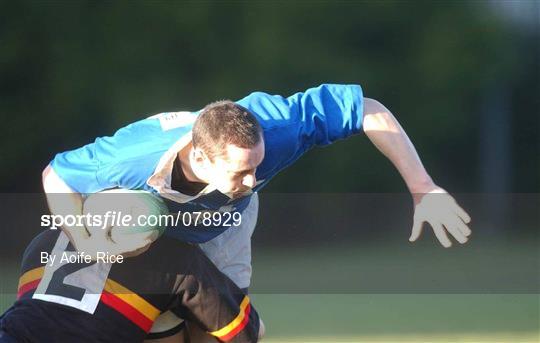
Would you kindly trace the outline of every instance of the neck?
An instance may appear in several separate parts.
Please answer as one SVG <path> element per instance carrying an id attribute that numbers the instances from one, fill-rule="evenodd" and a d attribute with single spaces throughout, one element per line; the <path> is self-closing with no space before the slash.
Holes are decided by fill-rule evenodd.
<path id="1" fill-rule="evenodd" d="M 205 183 L 205 181 L 201 179 L 196 175 L 191 166 L 191 162 L 190 158 L 193 148 L 192 144 L 190 142 L 186 147 L 181 150 L 178 154 L 183 174 L 188 181 L 191 182 Z"/>

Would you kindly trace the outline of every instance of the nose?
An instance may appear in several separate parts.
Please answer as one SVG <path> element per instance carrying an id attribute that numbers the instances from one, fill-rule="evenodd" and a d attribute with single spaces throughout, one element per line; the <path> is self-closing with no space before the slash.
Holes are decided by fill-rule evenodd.
<path id="1" fill-rule="evenodd" d="M 244 176 L 242 183 L 242 184 L 247 187 L 252 188 L 255 186 L 256 182 L 256 178 L 254 173 Z"/>

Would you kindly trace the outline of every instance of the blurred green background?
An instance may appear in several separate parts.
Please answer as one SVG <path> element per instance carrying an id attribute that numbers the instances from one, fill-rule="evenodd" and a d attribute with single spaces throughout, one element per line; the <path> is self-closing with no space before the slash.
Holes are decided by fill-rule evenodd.
<path id="1" fill-rule="evenodd" d="M 330 280 L 346 284 L 348 276 L 369 278 L 382 266 L 416 265 L 415 274 L 428 277 L 442 259 L 444 268 L 475 274 L 491 261 L 490 269 L 505 265 L 497 281 L 538 280 L 538 213 L 530 204 L 538 204 L 538 195 L 517 205 L 506 193 L 540 193 L 540 10 L 538 1 L 305 1 L 195 2 L 157 1 L 0 1 L 0 162 L 0 190 L 4 192 L 41 192 L 41 171 L 57 152 L 76 148 L 136 120 L 164 111 L 197 110 L 215 99 L 238 99 L 255 90 L 286 96 L 323 83 L 359 83 L 367 97 L 378 99 L 393 112 L 410 136 L 433 179 L 451 192 L 496 194 L 480 204 L 458 195 L 473 211 L 475 237 L 468 246 L 441 251 L 429 235 L 410 251 L 406 245 L 410 215 L 405 208 L 397 229 L 383 231 L 375 221 L 371 230 L 278 225 L 275 206 L 261 201 L 262 218 L 254 240 L 254 301 L 267 324 L 269 342 L 300 341 L 463 341 L 508 342 L 539 341 L 539 291 L 474 294 L 372 294 L 316 294 L 316 289 L 290 294 L 274 285 L 292 278 L 304 283 L 322 273 Z M 344 193 L 405 192 L 405 186 L 388 161 L 361 135 L 325 148 L 311 150 L 300 161 L 276 177 L 263 193 Z M 1 311 L 12 302 L 17 276 L 17 261 L 4 259 L 0 265 Z M 20 239 L 13 230 L 1 230 L 7 246 Z M 513 221 L 528 203 L 528 220 Z M 286 247 L 279 239 L 285 232 L 293 232 Z M 316 213 L 298 207 L 286 215 Z M 308 240 L 299 239 L 309 230 L 319 232 Z M 471 260 L 485 262 L 469 267 Z M 349 207 L 347 216 L 356 213 Z"/>
<path id="2" fill-rule="evenodd" d="M 425 2 L 409 1 L 249 1 L 219 2 L 129 1 L 0 1 L 0 112 L 2 116 L 0 189 L 6 191 L 40 191 L 40 173 L 55 153 L 78 147 L 136 120 L 163 111 L 196 110 L 217 99 L 238 99 L 256 90 L 287 95 L 327 82 L 361 84 L 366 96 L 378 99 L 396 115 L 413 140 L 424 162 L 436 181 L 455 192 L 536 192 L 540 191 L 539 146 L 540 109 L 538 1 Z M 405 190 L 404 185 L 388 162 L 361 136 L 311 153 L 274 180 L 268 191 L 293 191 L 384 192 Z"/>

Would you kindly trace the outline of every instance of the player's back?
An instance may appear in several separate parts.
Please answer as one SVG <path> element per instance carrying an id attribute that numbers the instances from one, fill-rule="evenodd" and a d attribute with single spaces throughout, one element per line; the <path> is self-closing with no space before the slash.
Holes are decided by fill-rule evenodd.
<path id="1" fill-rule="evenodd" d="M 0 342 L 9 342 L 8 336 L 20 342 L 142 342 L 147 336 L 155 320 L 161 313 L 169 310 L 190 316 L 205 326 L 205 330 L 220 332 L 244 311 L 249 299 L 207 259 L 197 246 L 164 237 L 153 243 L 148 251 L 138 256 L 126 259 L 121 263 L 108 263 L 77 260 L 78 254 L 62 231 L 47 230 L 39 234 L 30 244 L 24 253 L 16 303 L 0 317 L 0 330 L 6 337 L 0 337 Z M 236 341 L 249 342 L 256 341 L 259 328 L 258 314 L 248 306 L 243 326 L 234 328 L 235 335 L 229 338 Z"/>
<path id="2" fill-rule="evenodd" d="M 139 263 L 134 276 L 127 280 L 119 275 L 113 276 L 111 263 L 104 263 L 77 261 L 77 253 L 65 235 L 59 231 L 47 230 L 37 236 L 26 249 L 23 259 L 16 303 L 2 316 L 1 327 L 11 335 L 21 341 L 40 342 L 83 342 L 110 341 L 114 339 L 118 341 L 135 342 L 144 340 L 153 321 L 171 300 L 171 285 L 167 288 L 166 282 L 154 283 L 152 292 L 141 296 L 147 272 L 144 267 L 151 262 L 152 254 L 147 255 L 145 263 Z M 139 288 L 140 290 L 126 288 L 113 279 L 120 280 L 124 284 L 129 283 L 131 288 Z M 45 264 L 41 263 L 44 255 L 48 260 Z M 125 261 L 131 264 L 137 261 Z"/>

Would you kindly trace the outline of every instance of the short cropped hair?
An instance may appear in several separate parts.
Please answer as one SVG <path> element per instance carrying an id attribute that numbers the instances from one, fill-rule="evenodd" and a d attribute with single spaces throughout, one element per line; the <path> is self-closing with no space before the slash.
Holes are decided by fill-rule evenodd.
<path id="1" fill-rule="evenodd" d="M 262 140 L 262 130 L 260 124 L 252 113 L 245 108 L 229 100 L 222 100 L 207 105 L 201 112 L 195 122 L 192 131 L 192 142 L 194 147 L 202 149 L 211 160 L 223 154 L 227 144 L 232 144 L 242 148 L 253 148 Z"/>

